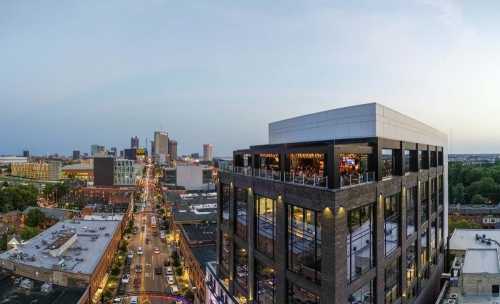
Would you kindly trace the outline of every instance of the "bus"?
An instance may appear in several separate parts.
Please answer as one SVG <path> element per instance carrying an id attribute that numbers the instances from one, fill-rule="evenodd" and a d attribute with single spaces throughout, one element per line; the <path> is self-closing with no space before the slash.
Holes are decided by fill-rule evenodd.
<path id="1" fill-rule="evenodd" d="M 151 216 L 151 228 L 155 228 L 157 227 L 156 218 L 155 216 Z"/>

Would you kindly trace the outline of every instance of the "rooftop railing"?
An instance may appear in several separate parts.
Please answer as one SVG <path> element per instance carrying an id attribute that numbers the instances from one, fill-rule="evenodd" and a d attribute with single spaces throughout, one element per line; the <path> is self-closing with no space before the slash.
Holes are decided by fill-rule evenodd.
<path id="1" fill-rule="evenodd" d="M 375 172 L 364 172 L 366 173 L 357 174 L 353 174 L 341 175 L 340 178 L 340 187 L 343 188 L 354 186 L 371 182 L 375 182 Z"/>

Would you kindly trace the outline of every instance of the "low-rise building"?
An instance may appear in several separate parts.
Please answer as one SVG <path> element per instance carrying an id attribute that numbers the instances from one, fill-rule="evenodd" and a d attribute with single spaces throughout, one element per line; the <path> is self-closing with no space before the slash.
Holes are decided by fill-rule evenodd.
<path id="1" fill-rule="evenodd" d="M 11 166 L 11 175 L 13 176 L 32 179 L 41 180 L 59 180 L 61 177 L 61 170 L 62 166 L 60 161 L 46 161 L 46 162 L 12 163 Z"/>
<path id="2" fill-rule="evenodd" d="M 176 167 L 168 167 L 163 169 L 163 182 L 170 186 L 182 187 L 187 190 L 193 191 L 194 190 L 200 190 L 211 191 L 215 189 L 215 185 L 213 179 L 214 167 L 212 166 L 193 163 L 178 163 Z"/>
<path id="3" fill-rule="evenodd" d="M 63 178 L 76 179 L 81 180 L 87 182 L 93 181 L 94 174 L 93 165 L 91 162 L 83 162 L 75 164 L 67 165 L 62 168 L 62 174 Z"/>

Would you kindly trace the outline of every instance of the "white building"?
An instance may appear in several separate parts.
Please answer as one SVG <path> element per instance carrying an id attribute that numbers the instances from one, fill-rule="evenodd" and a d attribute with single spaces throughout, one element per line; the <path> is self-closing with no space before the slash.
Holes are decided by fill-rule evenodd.
<path id="1" fill-rule="evenodd" d="M 114 184 L 119 186 L 124 185 L 134 185 L 136 181 L 135 170 L 134 165 L 132 160 L 120 159 L 115 159 L 114 164 Z"/>
<path id="2" fill-rule="evenodd" d="M 187 190 L 215 190 L 215 185 L 212 178 L 213 170 L 212 166 L 193 164 L 178 164 L 176 167 L 166 168 L 163 170 L 164 178 L 163 177 L 164 182 L 170 185 L 178 186 L 183 187 Z"/>

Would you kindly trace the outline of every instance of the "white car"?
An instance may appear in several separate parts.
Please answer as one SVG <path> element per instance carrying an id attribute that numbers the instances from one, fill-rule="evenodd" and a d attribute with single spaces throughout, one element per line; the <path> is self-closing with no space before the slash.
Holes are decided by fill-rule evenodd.
<path id="1" fill-rule="evenodd" d="M 138 247 L 137 250 L 137 254 L 139 255 L 143 255 L 143 248 L 142 247 Z"/>
<path id="2" fill-rule="evenodd" d="M 175 283 L 174 277 L 172 275 L 168 275 L 167 277 L 167 281 L 169 285 L 174 285 Z"/>
<path id="3" fill-rule="evenodd" d="M 122 278 L 122 283 L 124 284 L 128 284 L 130 279 L 130 275 L 129 274 L 125 274 Z"/>
<path id="4" fill-rule="evenodd" d="M 160 252 L 160 249 L 157 247 L 154 248 L 154 253 L 157 254 L 161 253 Z"/>
<path id="5" fill-rule="evenodd" d="M 130 304 L 138 304 L 138 297 L 136 296 L 132 296 L 130 299 Z"/>
<path id="6" fill-rule="evenodd" d="M 167 266 L 166 269 L 166 274 L 169 276 L 173 276 L 173 271 L 172 266 Z"/>

